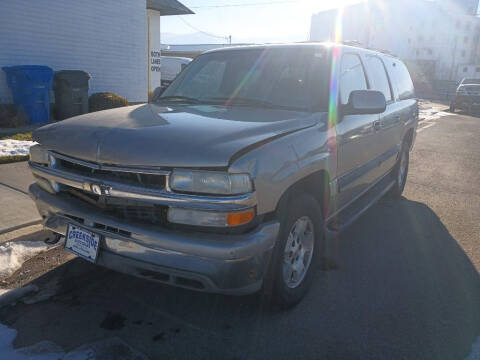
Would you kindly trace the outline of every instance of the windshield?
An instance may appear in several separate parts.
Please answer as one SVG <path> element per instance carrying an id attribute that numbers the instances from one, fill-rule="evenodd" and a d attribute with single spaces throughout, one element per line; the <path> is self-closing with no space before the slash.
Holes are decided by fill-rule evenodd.
<path id="1" fill-rule="evenodd" d="M 471 84 L 473 85 L 467 84 L 463 84 L 465 85 L 461 87 L 462 90 L 471 91 L 480 91 L 480 84 Z"/>
<path id="2" fill-rule="evenodd" d="M 480 84 L 480 79 L 476 79 L 470 78 L 472 79 L 464 79 L 462 82 L 463 85 L 472 84 Z"/>
<path id="3" fill-rule="evenodd" d="M 197 58 L 165 91 L 159 101 L 178 101 L 232 105 L 264 106 L 305 111 L 327 111 L 328 93 L 329 66 L 327 58 L 327 50 L 322 47 L 310 48 L 290 47 L 292 48 L 247 49 L 231 50 L 208 53 Z"/>

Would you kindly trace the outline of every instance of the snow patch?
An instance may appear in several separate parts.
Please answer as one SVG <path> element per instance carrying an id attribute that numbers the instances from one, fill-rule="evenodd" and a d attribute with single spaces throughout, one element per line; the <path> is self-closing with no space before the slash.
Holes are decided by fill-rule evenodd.
<path id="1" fill-rule="evenodd" d="M 85 360 L 92 359 L 115 360 L 119 358 L 120 353 L 123 360 L 149 360 L 146 356 L 131 347 L 120 339 L 115 337 L 83 345 L 67 353 L 58 345 L 50 341 L 42 341 L 31 346 L 17 349 L 13 349 L 13 342 L 18 332 L 0 323 L 0 358 L 11 360 Z"/>
<path id="2" fill-rule="evenodd" d="M 0 352 L 2 359 L 15 360 L 57 360 L 62 358 L 65 353 L 60 347 L 53 343 L 48 341 L 43 341 L 31 346 L 19 349 L 13 349 L 13 342 L 17 334 L 16 330 L 8 328 L 8 327 L 0 323 Z"/>
<path id="3" fill-rule="evenodd" d="M 467 358 L 464 359 L 467 360 L 480 360 L 480 336 L 479 336 L 476 341 L 476 342 L 472 344 L 472 351 Z"/>
<path id="4" fill-rule="evenodd" d="M 0 245 L 0 279 L 9 277 L 11 275 L 22 266 L 23 262 L 35 256 L 40 253 L 48 250 L 59 245 L 59 243 L 52 245 L 45 244 L 43 241 L 11 241 L 1 244 Z"/>
<path id="5" fill-rule="evenodd" d="M 28 141 L 8 139 L 3 139 L 5 140 L 0 140 L 0 157 L 6 156 L 21 155 L 29 155 L 29 150 L 31 146 L 37 143 L 33 141 Z"/>

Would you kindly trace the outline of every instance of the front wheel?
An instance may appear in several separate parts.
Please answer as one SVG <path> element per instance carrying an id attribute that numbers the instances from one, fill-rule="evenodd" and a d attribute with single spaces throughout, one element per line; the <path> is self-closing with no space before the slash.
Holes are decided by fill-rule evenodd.
<path id="1" fill-rule="evenodd" d="M 396 198 L 400 198 L 403 192 L 406 182 L 408 173 L 409 165 L 409 150 L 408 144 L 404 143 L 400 152 L 398 160 L 393 173 L 395 179 L 395 183 L 391 189 L 389 193 L 391 197 Z"/>
<path id="2" fill-rule="evenodd" d="M 324 240 L 324 230 L 321 210 L 317 201 L 311 196 L 304 194 L 292 195 L 293 199 L 284 208 L 279 210 L 281 225 L 279 237 L 274 250 L 273 258 L 269 272 L 272 289 L 272 301 L 282 307 L 287 308 L 296 304 L 304 297 L 312 282 L 315 272 L 318 268 Z"/>

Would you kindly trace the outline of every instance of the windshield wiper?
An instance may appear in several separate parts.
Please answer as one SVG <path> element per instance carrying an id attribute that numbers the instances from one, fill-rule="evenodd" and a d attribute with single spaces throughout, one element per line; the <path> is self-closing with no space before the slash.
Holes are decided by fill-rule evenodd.
<path id="1" fill-rule="evenodd" d="M 163 96 L 165 97 L 161 97 L 157 98 L 156 102 L 167 101 L 181 102 L 188 103 L 198 104 L 202 103 L 202 101 L 198 99 L 190 97 L 182 96 Z"/>
<path id="2" fill-rule="evenodd" d="M 274 104 L 274 103 L 268 101 L 257 99 L 236 97 L 232 98 L 226 97 L 214 97 L 212 98 L 205 99 L 205 102 L 210 102 L 215 104 L 228 105 L 238 105 L 275 109 L 279 109 L 299 111 L 308 111 L 304 108 L 294 106 Z"/>

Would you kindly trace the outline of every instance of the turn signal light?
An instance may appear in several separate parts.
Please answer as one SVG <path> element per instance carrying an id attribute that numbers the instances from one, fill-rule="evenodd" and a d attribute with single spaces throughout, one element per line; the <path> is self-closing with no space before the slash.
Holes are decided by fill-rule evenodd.
<path id="1" fill-rule="evenodd" d="M 245 224 L 253 220 L 255 216 L 255 212 L 254 208 L 244 212 L 230 213 L 227 214 L 227 225 L 230 226 L 237 226 Z"/>

